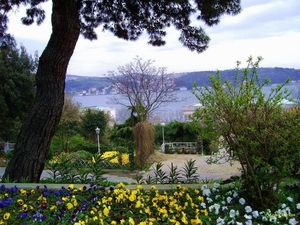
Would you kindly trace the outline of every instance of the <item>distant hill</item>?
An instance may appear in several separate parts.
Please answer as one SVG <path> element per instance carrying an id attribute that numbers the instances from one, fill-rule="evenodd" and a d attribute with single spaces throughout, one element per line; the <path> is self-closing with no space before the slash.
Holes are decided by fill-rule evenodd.
<path id="1" fill-rule="evenodd" d="M 110 85 L 105 77 L 92 77 L 71 75 L 67 75 L 66 80 L 66 86 L 65 91 L 68 93 L 74 94 L 82 92 L 87 92 L 93 90 L 102 90 Z M 258 72 L 261 78 L 261 79 L 270 78 L 272 84 L 277 83 L 282 83 L 288 78 L 294 81 L 300 81 L 300 69 L 282 68 L 276 67 L 274 68 L 259 68 Z M 216 71 L 199 71 L 197 72 L 189 72 L 177 74 L 174 74 L 175 83 L 177 88 L 184 87 L 188 89 L 192 89 L 193 82 L 196 82 L 198 86 L 210 85 L 208 77 L 209 74 L 216 74 Z M 235 75 L 235 70 L 233 69 L 231 70 L 221 70 L 220 72 L 223 79 L 233 80 Z"/>
<path id="2" fill-rule="evenodd" d="M 284 68 L 279 68 L 275 67 L 277 68 L 259 68 L 258 72 L 261 79 L 264 79 L 268 77 L 271 81 L 271 84 L 274 84 L 281 83 L 285 82 L 287 78 L 289 78 L 294 81 L 300 81 L 300 70 Z M 176 79 L 176 85 L 179 86 L 184 86 L 188 88 L 189 89 L 191 89 L 194 82 L 196 82 L 198 86 L 209 85 L 210 85 L 210 81 L 209 80 L 208 75 L 212 74 L 215 75 L 217 71 L 202 71 L 200 72 L 190 72 L 177 78 Z M 223 79 L 233 80 L 235 76 L 236 71 L 233 69 L 229 70 L 221 70 L 220 73 Z"/>

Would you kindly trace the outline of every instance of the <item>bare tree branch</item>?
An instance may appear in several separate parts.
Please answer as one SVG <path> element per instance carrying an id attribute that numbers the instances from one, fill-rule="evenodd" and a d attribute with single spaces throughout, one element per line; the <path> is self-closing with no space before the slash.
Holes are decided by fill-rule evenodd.
<path id="1" fill-rule="evenodd" d="M 118 95 L 111 98 L 113 103 L 125 106 L 133 112 L 136 112 L 140 121 L 148 120 L 155 110 L 168 103 L 181 101 L 184 99 L 179 99 L 175 94 L 174 90 L 175 84 L 173 77 L 173 74 L 168 74 L 165 67 L 158 67 L 153 66 L 154 60 L 149 60 L 143 61 L 138 55 L 133 61 L 123 66 L 118 66 L 118 73 L 110 71 L 107 77 Z"/>

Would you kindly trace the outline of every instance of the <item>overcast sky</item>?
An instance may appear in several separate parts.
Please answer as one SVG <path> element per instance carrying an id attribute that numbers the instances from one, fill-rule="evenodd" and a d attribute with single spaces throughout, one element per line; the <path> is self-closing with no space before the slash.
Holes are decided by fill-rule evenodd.
<path id="1" fill-rule="evenodd" d="M 254 57 L 262 56 L 264 59 L 260 66 L 265 67 L 279 67 L 300 69 L 300 0 L 241 0 L 243 10 L 238 16 L 223 16 L 220 23 L 213 27 L 206 27 L 201 24 L 211 39 L 209 47 L 205 52 L 200 54 L 190 51 L 182 46 L 178 40 L 179 34 L 176 30 L 172 29 L 167 30 L 167 35 L 166 39 L 167 43 L 164 47 L 152 47 L 147 44 L 148 39 L 145 35 L 135 42 L 129 42 L 119 39 L 108 32 L 103 33 L 98 29 L 98 40 L 90 41 L 80 37 L 68 68 L 68 74 L 87 76 L 102 76 L 109 71 L 117 71 L 117 67 L 131 62 L 137 55 L 145 60 L 155 60 L 154 66 L 167 68 L 168 72 L 173 73 L 213 70 L 212 71 L 235 68 L 237 60 L 242 61 L 242 65 L 246 65 L 246 60 L 250 55 Z M 46 45 L 51 33 L 51 25 L 50 21 L 51 11 L 51 0 L 47 3 L 43 4 L 43 8 L 47 11 L 46 19 L 43 24 L 39 26 L 33 25 L 29 27 L 21 25 L 20 18 L 25 15 L 22 8 L 16 13 L 11 13 L 10 18 L 9 31 L 16 39 L 18 43 L 22 43 L 26 48 L 28 52 L 33 54 L 36 50 L 41 54 Z"/>

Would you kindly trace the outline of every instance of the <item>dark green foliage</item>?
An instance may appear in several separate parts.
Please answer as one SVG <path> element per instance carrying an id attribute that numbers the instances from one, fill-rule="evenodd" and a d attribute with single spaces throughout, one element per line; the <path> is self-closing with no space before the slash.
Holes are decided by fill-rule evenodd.
<path id="1" fill-rule="evenodd" d="M 47 164 L 47 169 L 50 171 L 49 174 L 52 177 L 47 181 L 51 180 L 52 183 L 68 183 L 72 184 L 77 183 L 98 183 L 104 180 L 102 176 L 104 174 L 103 169 L 103 165 L 101 155 L 96 154 L 94 155 L 88 152 L 83 151 L 79 151 L 71 154 L 67 154 L 63 153 L 58 155 L 51 160 Z"/>
<path id="2" fill-rule="evenodd" d="M 122 146 L 128 148 L 133 148 L 133 141 L 132 143 L 133 137 L 132 128 L 132 124 L 130 119 L 128 119 L 123 123 L 125 124 L 114 124 L 114 126 L 111 130 L 110 128 L 110 140 L 114 145 L 118 146 Z"/>
<path id="3" fill-rule="evenodd" d="M 175 120 L 165 125 L 164 129 L 165 141 L 166 142 L 196 142 L 201 136 L 202 129 L 199 124 L 200 123 L 190 122 L 180 122 Z M 156 144 L 161 144 L 162 142 L 162 128 L 161 124 L 157 124 L 155 127 L 155 138 Z"/>
<path id="4" fill-rule="evenodd" d="M 35 94 L 35 83 L 34 76 L 37 66 L 37 56 L 34 58 L 26 52 L 26 50 L 23 46 L 19 49 L 13 46 L 0 47 L 0 103 L 1 107 L 0 114 L 0 140 L 11 141 L 15 141 L 17 134 L 20 130 L 21 124 L 25 119 L 33 101 Z"/>
<path id="5" fill-rule="evenodd" d="M 81 121 L 82 119 L 81 126 L 81 134 L 85 137 L 91 140 L 96 140 L 96 135 L 95 131 L 96 127 L 100 128 L 100 137 L 103 136 L 106 130 L 108 121 L 107 117 L 103 111 L 99 111 L 88 109 L 86 109 L 81 116 Z"/>

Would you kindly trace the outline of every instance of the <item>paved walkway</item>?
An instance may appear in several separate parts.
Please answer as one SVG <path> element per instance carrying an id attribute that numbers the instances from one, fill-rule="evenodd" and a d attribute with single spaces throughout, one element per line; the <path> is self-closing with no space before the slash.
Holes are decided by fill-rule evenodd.
<path id="1" fill-rule="evenodd" d="M 124 175 L 122 176 L 110 174 L 105 174 L 102 176 L 108 180 L 108 181 L 117 182 L 125 182 L 129 184 L 134 183 L 136 183 L 135 179 L 128 177 L 124 172 Z M 51 178 L 51 171 L 47 170 L 44 170 L 42 173 L 41 178 Z M 0 167 L 0 177 L 2 177 L 5 171 L 5 167 Z"/>
<path id="2" fill-rule="evenodd" d="M 171 163 L 178 167 L 178 169 L 183 169 L 183 168 L 189 159 L 195 160 L 195 166 L 198 167 L 197 172 L 200 178 L 200 181 L 204 181 L 217 180 L 223 179 L 224 180 L 229 178 L 232 176 L 237 176 L 241 174 L 240 170 L 240 166 L 238 162 L 235 162 L 232 166 L 228 163 L 220 164 L 207 164 L 207 160 L 210 156 L 203 156 L 195 154 L 196 155 L 190 154 L 165 154 L 166 161 L 162 161 L 163 165 L 162 169 L 168 174 L 170 170 Z M 114 171 L 103 175 L 108 181 L 119 182 L 125 182 L 129 184 L 136 183 L 136 172 L 120 171 Z M 149 170 L 143 173 L 143 179 L 147 179 L 149 176 L 154 177 L 154 172 L 155 164 L 153 164 Z M 48 170 L 44 170 L 40 178 L 50 178 L 51 176 Z M 5 169 L 4 167 L 0 167 L 0 177 L 2 177 L 4 173 Z"/>
<path id="3" fill-rule="evenodd" d="M 170 170 L 171 163 L 179 169 L 183 169 L 188 160 L 195 160 L 195 166 L 198 167 L 197 172 L 201 180 L 218 180 L 222 179 L 222 180 L 230 178 L 232 176 L 237 176 L 241 175 L 240 165 L 237 161 L 231 166 L 229 162 L 225 163 L 217 164 L 209 164 L 206 162 L 211 156 L 204 156 L 196 154 L 195 155 L 191 154 L 166 154 L 167 160 L 162 161 L 163 165 L 162 169 L 168 174 Z M 148 172 L 146 172 L 143 177 L 145 178 L 149 176 L 149 175 L 153 177 L 154 173 L 155 163 Z"/>

